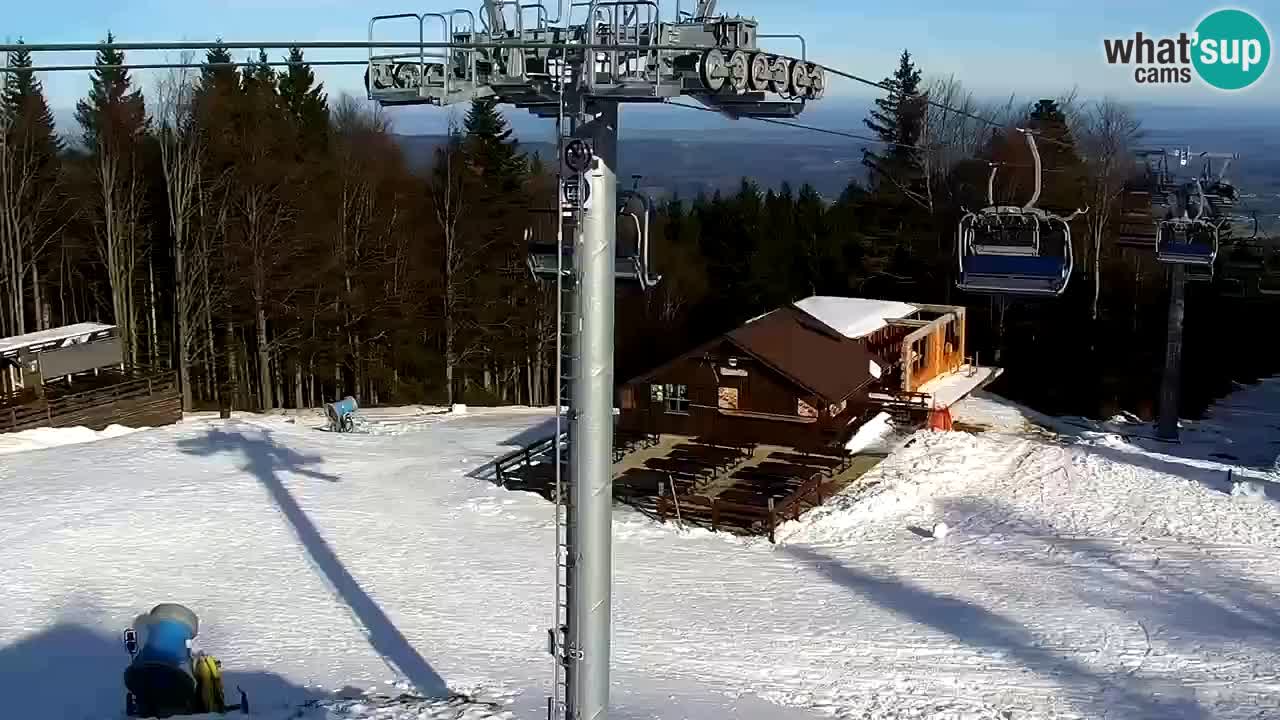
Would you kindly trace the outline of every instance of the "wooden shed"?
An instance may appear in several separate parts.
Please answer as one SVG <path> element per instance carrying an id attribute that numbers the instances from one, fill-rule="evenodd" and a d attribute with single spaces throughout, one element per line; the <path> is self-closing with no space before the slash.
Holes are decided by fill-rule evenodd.
<path id="1" fill-rule="evenodd" d="M 868 394 L 876 379 L 877 363 L 865 344 L 851 341 L 835 329 L 792 305 L 773 311 L 684 354 L 657 369 L 626 382 L 621 389 L 619 426 L 623 431 L 697 436 L 728 444 L 761 443 L 817 448 L 845 442 L 867 407 Z"/>
<path id="2" fill-rule="evenodd" d="M 99 430 L 113 423 L 135 426 L 153 426 L 176 422 L 181 419 L 182 407 L 176 372 L 129 368 L 122 364 L 121 339 L 115 326 L 96 323 L 81 323 L 0 339 L 0 433 L 45 426 L 52 427 L 84 426 Z"/>

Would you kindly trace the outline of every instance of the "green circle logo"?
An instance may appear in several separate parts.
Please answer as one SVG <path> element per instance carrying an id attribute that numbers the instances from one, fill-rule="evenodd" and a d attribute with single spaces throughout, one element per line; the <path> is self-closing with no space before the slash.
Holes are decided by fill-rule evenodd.
<path id="1" fill-rule="evenodd" d="M 1271 56 L 1271 43 L 1266 28 L 1259 19 L 1247 12 L 1234 9 L 1226 9 L 1213 12 L 1202 20 L 1195 31 L 1198 37 L 1192 59 L 1197 72 L 1204 81 L 1215 88 L 1231 91 L 1243 89 L 1258 81 L 1265 72 Z"/>

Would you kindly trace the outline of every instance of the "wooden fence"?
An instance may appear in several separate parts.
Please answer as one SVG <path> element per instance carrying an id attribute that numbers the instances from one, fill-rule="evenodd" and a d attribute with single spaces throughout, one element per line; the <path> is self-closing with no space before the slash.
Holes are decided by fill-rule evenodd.
<path id="1" fill-rule="evenodd" d="M 164 372 L 144 377 L 126 380 L 108 386 L 0 409 L 0 432 L 11 432 L 41 427 L 68 427 L 83 426 L 98 430 L 114 424 L 136 427 L 165 425 L 179 421 L 183 413 L 176 372 Z"/>

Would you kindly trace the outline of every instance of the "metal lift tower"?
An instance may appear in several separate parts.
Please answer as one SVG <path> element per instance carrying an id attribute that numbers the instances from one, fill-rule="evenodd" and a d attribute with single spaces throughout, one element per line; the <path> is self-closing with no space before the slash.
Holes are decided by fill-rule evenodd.
<path id="1" fill-rule="evenodd" d="M 648 287 L 658 281 L 648 264 L 648 204 L 625 195 L 620 208 L 616 181 L 619 105 L 625 103 L 662 103 L 685 95 L 730 117 L 793 118 L 825 91 L 826 71 L 806 59 L 804 39 L 794 35 L 760 35 L 755 19 L 715 14 L 716 0 L 700 0 L 686 10 L 678 0 L 673 13 L 664 18 L 658 0 L 559 0 L 553 10 L 541 1 L 485 0 L 478 13 L 462 9 L 374 17 L 369 23 L 369 55 L 366 82 L 369 98 L 383 105 L 451 105 L 486 97 L 556 121 L 560 161 L 560 206 L 556 246 L 549 251 L 534 250 L 528 262 L 535 274 L 554 279 L 560 292 L 557 454 L 557 617 L 548 642 L 555 661 L 554 691 L 548 703 L 548 720 L 601 720 L 607 716 L 609 691 L 614 334 L 614 283 L 627 280 Z M 633 218 L 641 237 L 634 251 L 617 252 L 617 218 Z M 800 58 L 765 52 L 757 44 L 762 37 L 799 40 Z"/>

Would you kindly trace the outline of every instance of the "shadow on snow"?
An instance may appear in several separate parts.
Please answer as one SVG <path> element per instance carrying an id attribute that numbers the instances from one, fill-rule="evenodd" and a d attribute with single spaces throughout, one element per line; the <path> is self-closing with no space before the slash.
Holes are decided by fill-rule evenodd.
<path id="1" fill-rule="evenodd" d="M 1004 503 L 988 500 L 948 499 L 937 502 L 942 518 L 968 518 L 957 525 L 958 532 L 981 535 L 1001 534 L 1031 547 L 1025 557 L 1048 570 L 1067 571 L 1071 576 L 1070 592 L 1091 605 L 1122 610 L 1147 626 L 1155 637 L 1168 629 L 1167 641 L 1187 643 L 1188 654 L 1203 653 L 1206 648 L 1235 645 L 1270 650 L 1280 646 L 1280 600 L 1271 589 L 1237 576 L 1196 552 L 1187 560 L 1159 556 L 1159 549 L 1083 536 L 1043 519 L 1025 517 Z"/>
<path id="2" fill-rule="evenodd" d="M 109 637 L 80 623 L 60 622 L 0 649 L 0 693 L 12 717 L 57 719 L 123 717 L 125 710 L 123 673 L 130 659 L 119 638 Z M 316 691 L 295 685 L 275 674 L 267 672 L 245 672 L 226 669 L 223 680 L 231 695 L 237 686 L 244 689 L 256 714 L 260 711 L 285 710 L 326 696 Z"/>
<path id="3" fill-rule="evenodd" d="M 246 462 L 245 469 L 256 477 L 268 492 L 306 550 L 313 563 L 327 581 L 338 598 L 347 605 L 362 626 L 373 649 L 387 662 L 398 670 L 421 693 L 429 697 L 444 697 L 450 695 L 445 681 L 407 640 L 390 619 L 347 570 L 332 548 L 308 517 L 281 480 L 280 473 L 289 473 L 327 482 L 339 482 L 339 477 L 307 468 L 321 461 L 321 457 L 304 455 L 274 442 L 269 432 L 260 429 L 252 432 L 226 431 L 216 428 L 199 437 L 178 441 L 182 452 L 198 456 L 209 456 L 221 453 L 241 454 Z"/>
<path id="4" fill-rule="evenodd" d="M 926 589 L 886 571 L 868 572 L 851 566 L 809 547 L 787 546 L 782 550 L 823 576 L 881 607 L 918 625 L 939 631 L 971 648 L 1004 652 L 1012 661 L 1062 687 L 1077 710 L 1086 717 L 1105 717 L 1111 711 L 1127 717 L 1198 720 L 1209 717 L 1196 701 L 1184 693 L 1157 693 L 1138 679 L 1094 672 L 1070 657 L 1065 657 L 1039 645 L 1036 635 L 1016 621 L 963 599 Z"/>
<path id="5" fill-rule="evenodd" d="M 498 443 L 499 447 L 516 448 L 523 448 L 554 436 L 556 431 L 556 418 L 553 416 L 540 421 L 532 427 L 526 428 Z M 466 473 L 466 477 L 487 482 L 496 482 L 497 477 L 496 472 L 498 461 L 512 450 L 503 452 L 488 462 Z M 544 456 L 549 459 L 553 457 L 553 453 L 548 453 Z"/>

